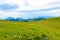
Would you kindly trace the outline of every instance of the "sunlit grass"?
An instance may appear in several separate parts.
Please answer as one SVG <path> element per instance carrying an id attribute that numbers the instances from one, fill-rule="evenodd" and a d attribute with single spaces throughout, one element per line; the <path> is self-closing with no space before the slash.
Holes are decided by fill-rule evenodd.
<path id="1" fill-rule="evenodd" d="M 0 40 L 44 40 L 46 37 L 46 40 L 60 40 L 60 17 L 56 17 L 58 18 L 50 18 L 48 19 L 35 22 L 30 21 L 32 22 L 13 22 L 4 20 L 0 20 Z"/>

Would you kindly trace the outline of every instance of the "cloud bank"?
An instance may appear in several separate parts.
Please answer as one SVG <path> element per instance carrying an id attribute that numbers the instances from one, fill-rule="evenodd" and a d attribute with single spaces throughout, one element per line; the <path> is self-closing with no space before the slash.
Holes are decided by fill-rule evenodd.
<path id="1" fill-rule="evenodd" d="M 15 17 L 16 19 L 16 17 L 29 18 L 40 16 L 60 16 L 60 0 L 0 0 L 0 19 L 4 18 L 2 19 L 9 17 Z"/>

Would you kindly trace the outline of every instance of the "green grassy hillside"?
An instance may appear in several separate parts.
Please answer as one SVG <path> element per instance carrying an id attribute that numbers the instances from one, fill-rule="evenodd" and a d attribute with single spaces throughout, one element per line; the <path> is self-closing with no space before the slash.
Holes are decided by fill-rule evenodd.
<path id="1" fill-rule="evenodd" d="M 56 17 L 58 18 L 50 18 L 48 19 L 35 22 L 13 22 L 4 20 L 0 20 L 0 40 L 60 40 L 60 17 Z"/>

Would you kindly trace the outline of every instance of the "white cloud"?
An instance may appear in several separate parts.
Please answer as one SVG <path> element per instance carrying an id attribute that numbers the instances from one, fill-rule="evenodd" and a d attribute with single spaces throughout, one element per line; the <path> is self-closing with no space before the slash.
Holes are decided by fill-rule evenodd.
<path id="1" fill-rule="evenodd" d="M 45 11 L 40 12 L 42 11 L 38 12 L 34 13 L 35 12 L 30 12 L 26 13 L 22 12 L 18 12 L 20 11 L 29 10 L 27 11 L 31 10 L 35 10 L 46 9 L 56 7 L 60 7 L 60 0 L 0 0 L 0 5 L 5 4 L 14 5 L 15 4 L 19 5 L 17 6 L 19 7 L 14 10 L 8 10 L 8 12 L 6 11 L 0 10 L 0 18 L 3 18 L 11 16 L 12 17 L 16 17 L 14 18 L 19 17 L 24 17 L 22 18 L 32 17 L 44 15 L 56 16 L 60 16 L 60 8 L 58 9 L 56 8 L 55 10 Z M 57 10 L 56 11 L 56 9 L 57 9 Z M 2 15 L 2 16 L 1 17 L 1 15 Z"/>
<path id="2" fill-rule="evenodd" d="M 26 15 L 27 17 L 27 14 L 19 12 L 6 12 L 0 11 L 0 19 L 3 19 L 8 17 L 12 17 L 17 18 L 18 17 L 25 18 Z"/>
<path id="3" fill-rule="evenodd" d="M 0 2 L 1 4 L 6 3 L 15 4 L 19 5 L 18 11 L 19 10 L 29 10 L 27 9 L 32 10 L 38 9 L 45 8 L 49 7 L 49 5 L 45 5 L 52 2 L 56 2 L 58 0 L 0 0 Z M 27 2 L 28 6 L 25 5 Z"/>

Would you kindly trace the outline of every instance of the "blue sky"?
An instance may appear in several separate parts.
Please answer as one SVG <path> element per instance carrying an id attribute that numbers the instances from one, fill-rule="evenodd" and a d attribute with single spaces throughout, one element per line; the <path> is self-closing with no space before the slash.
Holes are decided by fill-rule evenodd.
<path id="1" fill-rule="evenodd" d="M 0 0 L 0 19 L 10 17 L 14 17 L 14 18 L 18 17 L 25 18 L 31 18 L 41 16 L 60 16 L 60 0 Z"/>

